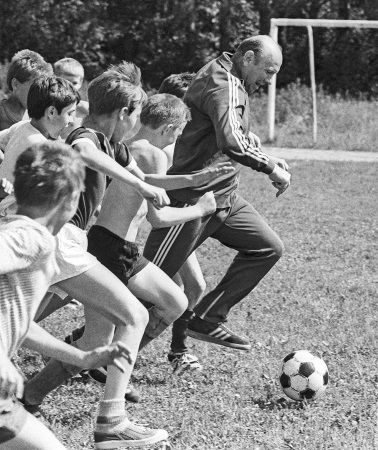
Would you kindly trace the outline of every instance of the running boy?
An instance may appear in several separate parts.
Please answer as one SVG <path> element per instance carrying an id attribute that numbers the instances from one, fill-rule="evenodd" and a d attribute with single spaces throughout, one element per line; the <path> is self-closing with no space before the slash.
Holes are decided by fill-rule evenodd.
<path id="1" fill-rule="evenodd" d="M 54 74 L 59 77 L 63 78 L 71 82 L 76 90 L 80 93 L 84 79 L 84 68 L 80 62 L 72 58 L 63 58 L 54 63 L 53 67 L 54 69 Z M 83 119 L 88 115 L 89 111 L 89 106 L 88 102 L 84 100 L 79 100 L 81 101 L 77 104 L 74 122 L 67 127 L 60 136 L 64 139 L 69 135 L 71 131 L 81 126 Z"/>
<path id="2" fill-rule="evenodd" d="M 115 358 L 122 356 L 130 357 L 125 345 L 119 343 L 90 352 L 83 352 L 56 339 L 32 321 L 39 304 L 47 290 L 54 272 L 57 268 L 54 255 L 55 241 L 53 236 L 72 215 L 76 209 L 79 196 L 84 184 L 84 165 L 79 155 L 68 146 L 58 143 L 46 142 L 29 148 L 17 159 L 15 170 L 14 188 L 18 206 L 16 215 L 10 215 L 0 221 L 0 300 L 0 449 L 19 450 L 39 449 L 44 450 L 64 450 L 63 446 L 43 424 L 25 411 L 15 397 L 21 398 L 23 391 L 23 380 L 10 359 L 19 346 L 23 345 L 44 355 L 58 357 L 69 363 L 95 367 L 105 362 L 114 363 L 123 371 L 123 368 Z"/>
<path id="3" fill-rule="evenodd" d="M 27 98 L 29 89 L 33 81 L 41 75 L 52 75 L 53 71 L 51 65 L 45 61 L 41 55 L 33 51 L 25 49 L 20 51 L 14 55 L 9 66 L 6 78 L 7 87 L 10 93 L 8 97 L 0 102 L 0 130 L 5 129 L 22 120 L 27 108 Z"/>
<path id="4" fill-rule="evenodd" d="M 0 180 L 4 178 L 13 183 L 13 173 L 15 162 L 20 154 L 31 145 L 37 143 L 42 143 L 49 139 L 58 139 L 63 129 L 72 123 L 76 107 L 79 97 L 72 84 L 65 80 L 54 76 L 42 76 L 33 81 L 30 87 L 28 95 L 27 104 L 28 109 L 31 120 L 17 123 L 9 128 L 0 132 L 0 148 L 5 150 L 4 160 L 0 167 Z M 15 203 L 15 198 L 11 195 L 0 203 L 0 212 L 11 205 Z"/>
<path id="5" fill-rule="evenodd" d="M 177 317 L 176 299 L 182 297 L 182 293 L 175 283 L 153 264 L 149 262 L 141 255 L 135 242 L 139 227 L 147 212 L 147 205 L 141 196 L 113 180 L 106 192 L 101 211 L 96 223 L 88 232 L 88 250 L 94 255 L 124 283 L 137 298 L 154 305 L 149 310 L 150 320 L 143 337 L 140 348 L 162 333 Z M 135 156 L 138 164 L 131 172 L 142 177 L 141 168 L 144 173 L 155 173 L 159 176 L 166 177 L 167 164 L 165 153 L 160 149 L 174 142 L 190 118 L 190 112 L 183 102 L 173 95 L 159 94 L 149 98 L 141 113 L 141 128 L 131 141 L 130 149 Z M 198 203 L 183 210 L 167 207 L 161 210 L 152 207 L 148 208 L 148 217 L 152 223 L 167 226 L 179 224 L 215 212 L 215 201 L 211 192 L 201 198 Z M 174 186 L 183 187 L 189 184 L 188 180 L 168 177 L 165 187 L 172 190 Z M 229 168 L 220 168 L 219 173 L 228 172 Z M 97 328 L 102 331 L 106 329 L 106 323 Z M 102 322 L 106 322 L 103 317 Z"/>

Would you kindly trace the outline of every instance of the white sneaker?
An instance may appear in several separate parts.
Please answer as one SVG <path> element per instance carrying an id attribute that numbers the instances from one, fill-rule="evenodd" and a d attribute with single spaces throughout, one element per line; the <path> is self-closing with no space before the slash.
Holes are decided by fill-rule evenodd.
<path id="1" fill-rule="evenodd" d="M 173 368 L 173 374 L 179 375 L 185 371 L 190 371 L 195 370 L 200 371 L 202 370 L 202 366 L 199 362 L 197 357 L 188 353 L 174 353 L 170 351 L 168 355 L 168 359 L 170 363 Z"/>

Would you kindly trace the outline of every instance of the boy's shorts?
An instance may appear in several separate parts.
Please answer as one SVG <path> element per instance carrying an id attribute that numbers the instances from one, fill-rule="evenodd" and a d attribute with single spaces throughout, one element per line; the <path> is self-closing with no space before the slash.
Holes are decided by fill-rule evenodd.
<path id="1" fill-rule="evenodd" d="M 0 398 L 0 444 L 8 441 L 14 438 L 18 435 L 25 424 L 27 419 L 28 414 L 21 404 L 15 398 L 11 398 L 5 399 Z"/>
<path id="2" fill-rule="evenodd" d="M 55 254 L 60 273 L 56 274 L 51 282 L 54 284 L 81 274 L 100 263 L 92 254 L 90 254 L 87 250 L 88 243 L 86 231 L 82 230 L 73 224 L 68 223 L 64 225 L 56 236 L 56 250 Z M 51 286 L 49 291 L 58 293 L 61 297 L 62 291 L 58 286 Z"/>
<path id="3" fill-rule="evenodd" d="M 130 242 L 126 241 L 109 230 L 101 226 L 93 225 L 88 233 L 88 251 L 94 255 L 97 259 L 115 275 L 127 286 L 129 279 L 145 268 L 149 262 L 139 251 L 138 246 L 135 242 Z"/>

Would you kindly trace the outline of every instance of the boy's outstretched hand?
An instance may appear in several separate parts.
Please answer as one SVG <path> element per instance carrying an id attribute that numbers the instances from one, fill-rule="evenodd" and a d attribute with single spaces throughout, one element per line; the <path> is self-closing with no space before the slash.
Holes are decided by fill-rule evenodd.
<path id="1" fill-rule="evenodd" d="M 0 398 L 5 398 L 12 397 L 14 394 L 17 398 L 21 398 L 23 394 L 23 389 L 24 381 L 22 376 L 15 367 L 10 360 L 6 355 L 2 355 L 1 359 L 0 368 Z"/>
<path id="2" fill-rule="evenodd" d="M 144 182 L 140 190 L 141 195 L 149 202 L 152 203 L 155 208 L 160 209 L 170 204 L 170 201 L 164 189 L 145 183 Z"/>
<path id="3" fill-rule="evenodd" d="M 212 166 L 207 167 L 199 172 L 192 174 L 193 186 L 199 187 L 207 183 L 212 180 L 221 176 L 229 173 L 235 170 L 231 162 L 222 162 L 216 164 Z"/>
<path id="4" fill-rule="evenodd" d="M 125 358 L 129 364 L 134 363 L 129 350 L 122 342 L 117 342 L 107 346 L 99 347 L 91 351 L 84 352 L 85 354 L 83 362 L 84 364 L 83 368 L 87 369 L 96 368 L 108 365 L 114 365 L 123 373 L 125 372 L 125 368 L 119 360 L 119 358 Z"/>

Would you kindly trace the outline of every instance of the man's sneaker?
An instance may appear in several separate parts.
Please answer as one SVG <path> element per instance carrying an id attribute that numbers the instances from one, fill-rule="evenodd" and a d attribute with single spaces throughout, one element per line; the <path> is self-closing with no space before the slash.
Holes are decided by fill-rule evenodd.
<path id="1" fill-rule="evenodd" d="M 100 385 L 105 385 L 107 378 L 107 372 L 106 367 L 102 367 L 95 369 L 91 369 L 87 371 L 87 375 L 91 380 Z M 129 385 L 126 390 L 125 397 L 126 401 L 135 403 L 139 403 L 141 399 L 141 395 L 139 393 L 136 389 Z"/>
<path id="2" fill-rule="evenodd" d="M 252 347 L 250 343 L 247 339 L 237 335 L 226 327 L 223 323 L 217 324 L 205 321 L 196 316 L 189 321 L 187 335 L 193 338 L 204 341 L 232 348 L 244 350 L 248 350 Z"/>
<path id="3" fill-rule="evenodd" d="M 117 417 L 113 418 L 105 417 L 98 417 L 97 423 L 100 427 L 103 425 L 108 425 L 113 428 L 125 421 L 125 426 L 121 431 L 114 431 L 110 432 L 96 431 L 94 433 L 94 443 L 95 449 L 112 449 L 122 447 L 137 447 L 155 444 L 159 442 L 167 440 L 168 434 L 164 429 L 151 429 L 125 420 L 125 417 Z"/>
<path id="4" fill-rule="evenodd" d="M 170 363 L 173 368 L 173 374 L 179 375 L 185 371 L 190 371 L 195 370 L 200 371 L 202 370 L 202 366 L 199 362 L 197 357 L 193 355 L 186 353 L 175 353 L 171 351 L 168 354 L 168 359 Z"/>

